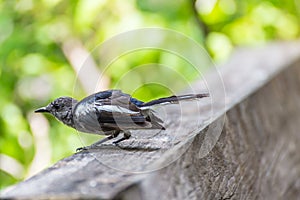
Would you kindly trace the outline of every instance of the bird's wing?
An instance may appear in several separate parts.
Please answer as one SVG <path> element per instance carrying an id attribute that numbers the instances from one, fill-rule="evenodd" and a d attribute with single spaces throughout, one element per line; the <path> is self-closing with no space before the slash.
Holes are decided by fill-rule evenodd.
<path id="1" fill-rule="evenodd" d="M 109 91 L 105 91 L 94 94 L 94 105 L 96 109 L 98 114 L 98 118 L 101 123 L 131 123 L 129 122 L 138 123 L 144 123 L 146 120 L 145 116 L 141 113 L 139 108 L 131 101 L 132 97 L 129 95 L 124 93 L 120 90 L 107 90 Z"/>
<path id="2" fill-rule="evenodd" d="M 129 95 L 121 92 L 120 90 L 109 90 L 94 94 L 89 96 L 77 103 L 76 107 L 74 109 L 74 115 L 76 119 L 77 129 L 86 132 L 96 132 L 100 127 L 103 132 L 107 132 L 113 130 L 128 130 L 145 128 L 156 129 L 162 129 L 163 127 L 161 124 L 162 121 L 153 116 L 153 114 L 150 109 L 147 113 L 145 109 L 141 110 L 137 105 L 144 102 L 134 99 Z"/>
<path id="3" fill-rule="evenodd" d="M 141 112 L 137 106 L 130 102 L 130 95 L 122 93 L 120 90 L 108 90 L 91 95 L 78 102 L 73 111 L 74 115 L 76 124 L 76 129 L 84 132 L 99 133 L 99 135 L 101 131 L 105 133 L 114 130 L 127 130 L 151 127 L 151 123 L 147 121 L 147 117 Z"/>
<path id="4" fill-rule="evenodd" d="M 107 90 L 109 91 L 100 92 L 95 94 L 95 105 L 102 113 L 104 119 L 108 120 L 108 122 L 114 122 L 114 119 L 118 119 L 123 122 L 122 117 L 124 117 L 124 122 L 128 121 L 128 115 L 134 123 L 142 123 L 146 121 L 155 123 L 159 124 L 164 122 L 158 117 L 157 117 L 152 109 L 141 109 L 140 105 L 141 107 L 145 103 L 132 97 L 128 94 L 124 93 L 120 90 Z"/>
<path id="5" fill-rule="evenodd" d="M 144 103 L 133 98 L 128 94 L 124 93 L 120 90 L 109 90 L 107 91 L 99 92 L 95 94 L 94 93 L 94 97 L 95 105 L 100 106 L 104 106 L 109 110 L 114 110 L 118 112 L 139 112 L 140 110 L 137 105 L 139 103 Z"/>

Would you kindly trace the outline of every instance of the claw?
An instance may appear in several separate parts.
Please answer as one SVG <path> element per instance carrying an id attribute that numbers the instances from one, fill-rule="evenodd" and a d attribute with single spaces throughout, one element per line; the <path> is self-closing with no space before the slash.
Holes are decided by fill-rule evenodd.
<path id="1" fill-rule="evenodd" d="M 88 150 L 88 148 L 84 147 L 80 147 L 76 149 L 76 152 L 85 151 L 83 150 Z"/>
<path id="2" fill-rule="evenodd" d="M 119 146 L 118 142 L 119 143 L 118 141 L 115 141 L 111 143 L 115 146 Z"/>

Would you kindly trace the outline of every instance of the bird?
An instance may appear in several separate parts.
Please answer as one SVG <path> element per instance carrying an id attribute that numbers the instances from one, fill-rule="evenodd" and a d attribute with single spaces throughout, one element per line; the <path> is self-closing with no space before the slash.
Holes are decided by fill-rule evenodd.
<path id="1" fill-rule="evenodd" d="M 176 96 L 175 95 L 156 99 L 148 102 L 144 102 L 135 98 L 128 94 L 124 93 L 120 90 L 115 89 L 97 92 L 86 97 L 79 101 L 71 97 L 64 96 L 56 99 L 44 107 L 39 108 L 35 110 L 35 113 L 49 113 L 55 117 L 60 122 L 81 132 L 108 136 L 89 146 L 77 148 L 76 151 L 87 150 L 99 145 L 116 137 L 122 132 L 124 136 L 112 143 L 116 145 L 121 141 L 129 139 L 131 136 L 130 130 L 151 129 L 166 130 L 161 119 L 152 108 L 153 106 L 158 105 L 177 103 L 184 100 L 193 100 L 205 97 L 209 97 L 209 93 L 191 94 Z"/>

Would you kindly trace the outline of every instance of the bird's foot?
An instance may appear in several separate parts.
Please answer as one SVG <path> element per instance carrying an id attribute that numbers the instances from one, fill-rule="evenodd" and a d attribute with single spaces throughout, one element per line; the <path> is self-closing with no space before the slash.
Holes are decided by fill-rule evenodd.
<path id="1" fill-rule="evenodd" d="M 111 135 L 93 144 L 89 146 L 80 147 L 76 149 L 76 153 L 77 152 L 85 151 L 90 149 L 95 148 L 101 144 L 118 136 L 119 132 L 119 131 Z M 130 138 L 131 137 L 131 133 L 129 132 L 124 132 L 124 133 L 123 137 L 111 143 L 114 144 L 116 146 L 118 146 L 118 143 L 124 140 L 126 140 Z"/>
<path id="2" fill-rule="evenodd" d="M 101 140 L 89 146 L 87 146 L 81 147 L 76 149 L 76 152 L 88 150 L 94 148 L 95 148 L 101 144 L 114 138 L 117 137 L 120 132 L 121 131 L 114 131 L 112 134 L 105 138 L 104 138 Z"/>
<path id="3" fill-rule="evenodd" d="M 76 149 L 76 152 L 79 152 L 84 151 L 90 149 L 87 147 L 80 147 Z"/>
<path id="4" fill-rule="evenodd" d="M 129 132 L 124 132 L 124 133 L 123 137 L 118 140 L 117 140 L 113 142 L 112 143 L 117 146 L 118 146 L 118 143 L 125 140 L 129 139 L 131 137 L 131 133 Z"/>

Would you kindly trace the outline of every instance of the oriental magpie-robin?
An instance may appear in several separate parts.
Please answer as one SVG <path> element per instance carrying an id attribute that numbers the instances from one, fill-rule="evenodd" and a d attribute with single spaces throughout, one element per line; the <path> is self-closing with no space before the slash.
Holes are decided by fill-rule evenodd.
<path id="1" fill-rule="evenodd" d="M 90 146 L 76 149 L 79 150 L 88 149 L 118 136 L 121 131 L 125 135 L 120 139 L 114 142 L 116 144 L 131 137 L 129 130 L 146 129 L 155 129 L 166 130 L 162 124 L 164 122 L 159 118 L 151 108 L 153 105 L 169 103 L 178 103 L 179 101 L 197 99 L 210 96 L 206 93 L 200 94 L 192 94 L 177 96 L 171 96 L 154 100 L 147 102 L 143 102 L 132 97 L 128 94 L 123 93 L 121 90 L 108 90 L 93 94 L 80 101 L 78 101 L 70 97 L 59 97 L 46 106 L 35 110 L 36 113 L 46 112 L 51 114 L 65 124 L 79 131 L 89 133 L 104 135 L 109 135 L 107 137 Z"/>

